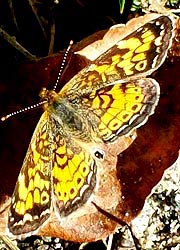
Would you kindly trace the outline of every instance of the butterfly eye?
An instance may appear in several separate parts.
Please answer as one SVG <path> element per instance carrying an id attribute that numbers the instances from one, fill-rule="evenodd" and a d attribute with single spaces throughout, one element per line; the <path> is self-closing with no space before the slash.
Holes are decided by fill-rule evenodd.
<path id="1" fill-rule="evenodd" d="M 104 153 L 105 152 L 96 150 L 94 154 L 96 158 L 100 159 L 104 159 Z"/>

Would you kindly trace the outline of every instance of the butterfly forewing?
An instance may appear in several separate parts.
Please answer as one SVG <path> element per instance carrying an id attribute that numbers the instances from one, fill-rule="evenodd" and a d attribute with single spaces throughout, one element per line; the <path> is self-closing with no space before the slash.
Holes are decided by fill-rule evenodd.
<path id="1" fill-rule="evenodd" d="M 93 89 L 95 89 L 114 82 L 121 79 L 123 83 L 124 82 L 136 78 L 145 77 L 149 75 L 159 67 L 161 66 L 165 59 L 169 48 L 171 46 L 172 40 L 173 35 L 174 25 L 170 17 L 164 15 L 157 18 L 147 23 L 132 33 L 122 40 L 118 41 L 115 45 L 100 56 L 94 62 L 84 69 L 80 71 L 78 75 L 74 76 L 64 87 L 61 92 L 66 95 L 75 91 L 75 89 L 81 93 L 84 88 L 91 88 L 93 84 Z"/>
<path id="2" fill-rule="evenodd" d="M 51 189 L 52 191 L 51 180 L 52 158 L 53 143 L 51 139 L 51 132 L 48 114 L 45 112 L 42 116 L 35 130 L 25 158 L 23 164 L 22 168 L 19 175 L 12 198 L 12 202 L 10 210 L 8 227 L 10 231 L 15 235 L 27 233 L 34 231 L 42 224 L 46 221 L 50 214 L 51 202 Z"/>

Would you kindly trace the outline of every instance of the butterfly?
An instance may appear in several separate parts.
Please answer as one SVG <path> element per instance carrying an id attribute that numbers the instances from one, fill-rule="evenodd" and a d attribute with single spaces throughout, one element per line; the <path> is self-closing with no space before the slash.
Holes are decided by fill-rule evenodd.
<path id="1" fill-rule="evenodd" d="M 165 15 L 159 15 L 149 20 L 122 39 L 119 40 L 75 76 L 57 93 L 53 90 L 43 89 L 40 96 L 45 101 L 43 113 L 34 132 L 26 155 L 15 187 L 10 208 L 8 226 L 9 231 L 15 236 L 30 233 L 35 233 L 48 219 L 53 210 L 60 220 L 71 214 L 85 204 L 90 198 L 97 184 L 97 174 L 98 168 L 108 156 L 101 145 L 106 145 L 113 148 L 118 139 L 144 124 L 154 111 L 159 99 L 160 92 L 158 83 L 154 79 L 146 77 L 159 68 L 165 59 L 172 42 L 174 27 L 172 19 Z"/>

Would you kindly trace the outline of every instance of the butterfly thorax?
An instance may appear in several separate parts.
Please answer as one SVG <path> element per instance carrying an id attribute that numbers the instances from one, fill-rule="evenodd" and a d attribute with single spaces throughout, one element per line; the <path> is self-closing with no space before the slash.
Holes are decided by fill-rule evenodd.
<path id="1" fill-rule="evenodd" d="M 91 131 L 89 131 L 88 121 L 85 121 L 83 118 L 71 103 L 69 102 L 67 98 L 63 97 L 58 93 L 52 90 L 48 90 L 44 88 L 43 88 L 40 94 L 41 99 L 48 101 L 44 104 L 44 109 L 48 111 L 50 118 L 50 119 L 55 120 L 51 123 L 53 124 L 55 121 L 57 129 L 59 126 L 58 133 L 61 132 L 63 136 L 71 136 L 88 141 L 90 140 L 90 137 Z M 66 135 L 65 133 L 64 131 L 66 131 Z"/>

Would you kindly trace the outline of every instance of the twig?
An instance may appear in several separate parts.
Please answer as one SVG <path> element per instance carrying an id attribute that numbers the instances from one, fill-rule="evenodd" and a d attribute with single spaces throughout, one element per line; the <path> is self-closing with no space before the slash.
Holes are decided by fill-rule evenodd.
<path id="1" fill-rule="evenodd" d="M 101 213 L 112 220 L 119 224 L 123 226 L 127 226 L 131 234 L 132 238 L 133 239 L 136 250 L 140 250 L 139 243 L 135 236 L 134 235 L 130 226 L 124 221 L 117 217 L 112 214 L 111 214 L 107 211 L 98 206 L 97 204 L 92 201 L 92 205 L 93 203 L 94 205 L 100 213 Z"/>
<path id="2" fill-rule="evenodd" d="M 9 237 L 5 236 L 0 236 L 0 238 L 6 246 L 7 247 L 9 248 L 7 249 L 14 250 L 20 250 L 13 242 Z"/>
<path id="3" fill-rule="evenodd" d="M 11 36 L 5 31 L 0 27 L 0 36 L 10 44 L 22 54 L 26 57 L 26 58 L 31 60 L 36 58 L 36 56 L 32 54 L 28 51 L 21 45 L 17 42 L 15 37 L 13 36 Z"/>
<path id="4" fill-rule="evenodd" d="M 34 6 L 33 2 L 30 0 L 28 0 L 28 2 L 31 7 L 32 11 L 34 14 L 36 19 L 39 24 L 43 34 L 46 40 L 47 40 L 47 35 L 46 30 L 45 30 L 41 21 L 41 20 L 38 15 L 35 7 Z"/>
<path id="5" fill-rule="evenodd" d="M 54 45 L 55 31 L 55 22 L 53 17 L 51 21 L 52 21 L 50 32 L 51 35 L 50 38 L 49 50 L 48 55 L 54 54 L 53 53 L 54 49 Z"/>
<path id="6" fill-rule="evenodd" d="M 10 11 L 12 18 L 14 24 L 17 30 L 18 32 L 19 30 L 19 29 L 15 15 L 14 8 L 13 7 L 12 0 L 8 0 L 8 4 L 9 4 Z"/>

